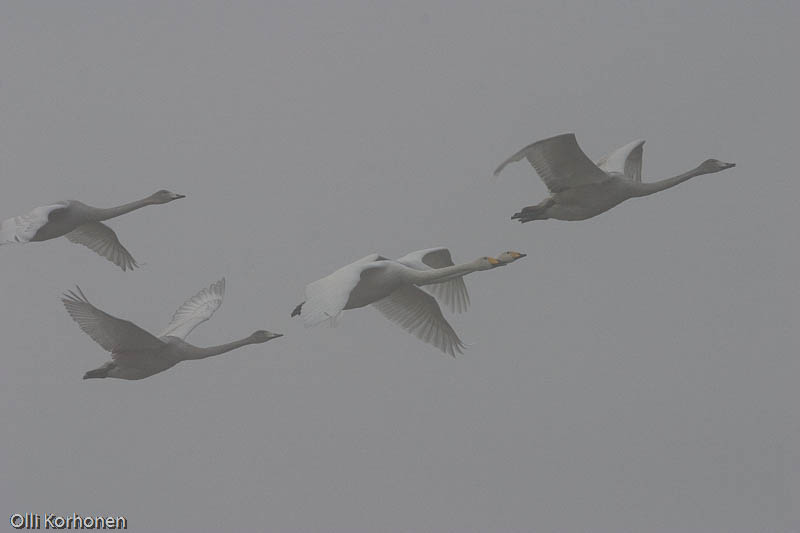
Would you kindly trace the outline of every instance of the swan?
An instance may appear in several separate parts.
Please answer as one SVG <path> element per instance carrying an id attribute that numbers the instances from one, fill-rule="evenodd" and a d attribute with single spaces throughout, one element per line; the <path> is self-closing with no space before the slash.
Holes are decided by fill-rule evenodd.
<path id="1" fill-rule="evenodd" d="M 447 306 L 453 313 L 464 313 L 470 305 L 469 295 L 462 276 L 442 282 L 431 284 L 426 287 L 430 293 Z M 454 266 L 449 249 L 442 247 L 435 247 L 411 252 L 395 260 L 406 266 L 419 270 L 429 270 Z M 518 252 L 508 251 L 495 257 L 501 263 L 494 266 L 494 268 L 506 265 L 526 255 Z"/>
<path id="2" fill-rule="evenodd" d="M 539 204 L 526 207 L 511 217 L 523 223 L 531 221 L 551 218 L 571 221 L 588 219 L 608 210 L 629 198 L 645 196 L 670 188 L 696 176 L 718 172 L 736 166 L 716 159 L 708 159 L 692 170 L 674 177 L 647 183 L 641 181 L 642 157 L 644 140 L 636 140 L 614 151 L 594 164 L 578 146 L 574 133 L 568 133 L 539 141 L 522 149 L 503 162 L 494 172 L 495 177 L 510 163 L 526 158 L 534 168 L 552 195 Z"/>
<path id="3" fill-rule="evenodd" d="M 371 304 L 388 319 L 425 342 L 452 356 L 462 352 L 464 345 L 443 315 L 435 298 L 418 287 L 456 279 L 472 272 L 492 269 L 501 264 L 495 257 L 483 257 L 467 263 L 426 270 L 418 270 L 376 254 L 371 254 L 341 268 L 329 275 L 306 286 L 305 290 L 306 300 L 293 309 L 292 316 L 300 315 L 307 328 L 328 320 L 334 321 L 343 310 L 359 308 Z"/>
<path id="4" fill-rule="evenodd" d="M 113 208 L 96 208 L 73 200 L 63 201 L 35 208 L 27 214 L 6 219 L 0 223 L 0 245 L 14 243 L 24 243 L 48 240 L 64 236 L 72 242 L 83 245 L 109 260 L 125 271 L 139 266 L 125 247 L 121 244 L 114 231 L 101 222 L 149 205 L 163 204 L 186 197 L 166 190 L 161 190 L 145 198 Z"/>
<path id="5" fill-rule="evenodd" d="M 83 379 L 98 378 L 116 378 L 130 380 L 139 380 L 167 370 L 182 361 L 202 359 L 222 354 L 246 345 L 266 342 L 283 335 L 262 330 L 257 331 L 244 339 L 217 346 L 200 348 L 183 341 L 195 327 L 209 319 L 220 306 L 224 297 L 225 283 L 224 278 L 195 294 L 177 309 L 165 330 L 156 337 L 131 322 L 114 317 L 100 310 L 90 303 L 79 287 L 64 294 L 62 301 L 68 313 L 84 332 L 111 354 L 112 360 L 98 368 L 85 373 Z"/>

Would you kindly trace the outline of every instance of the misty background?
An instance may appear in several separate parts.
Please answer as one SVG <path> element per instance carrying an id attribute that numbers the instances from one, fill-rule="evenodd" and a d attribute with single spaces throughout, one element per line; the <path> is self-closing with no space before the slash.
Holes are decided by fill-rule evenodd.
<path id="1" fill-rule="evenodd" d="M 128 274 L 67 239 L 0 248 L 3 279 L 0 331 L 1 513 L 125 514 L 131 531 L 277 531 L 800 532 L 799 234 L 797 3 L 788 1 L 546 2 L 5 2 L 0 9 L 0 219 L 56 200 L 73 198 L 98 207 L 119 205 L 167 188 L 188 198 L 138 211 L 108 222 L 143 268 Z M 338 326 L 308 329 L 288 316 L 308 283 L 372 251 L 391 257 L 437 245 L 449 247 L 457 263 L 514 249 L 529 256 L 505 268 L 469 275 L 472 309 L 448 319 L 470 348 L 455 360 L 401 330 L 370 308 L 344 312 Z M 511 214 L 546 197 L 548 191 L 525 161 L 491 179 L 495 165 L 529 142 L 571 131 L 592 159 L 637 138 L 645 138 L 644 180 L 681 174 L 709 157 L 737 163 L 736 169 L 699 178 L 648 198 L 631 200 L 589 221 L 512 223 Z M 225 303 L 188 341 L 201 346 L 220 344 L 264 328 L 286 337 L 200 362 L 189 362 L 142 381 L 80 379 L 109 356 L 73 323 L 58 298 L 77 283 L 97 307 L 157 334 L 184 300 L 224 275 L 228 281 Z"/>

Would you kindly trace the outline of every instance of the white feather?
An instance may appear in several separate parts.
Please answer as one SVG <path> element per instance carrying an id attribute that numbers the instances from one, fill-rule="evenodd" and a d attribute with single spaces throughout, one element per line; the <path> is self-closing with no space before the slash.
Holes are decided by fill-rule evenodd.
<path id="1" fill-rule="evenodd" d="M 375 253 L 343 267 L 329 275 L 307 285 L 305 289 L 306 300 L 302 307 L 301 316 L 306 327 L 314 326 L 328 320 L 334 320 L 344 308 L 347 303 L 351 293 L 361 280 L 362 273 L 367 270 L 378 267 L 374 262 L 379 256 Z"/>
<path id="2" fill-rule="evenodd" d="M 419 288 L 412 285 L 403 287 L 394 291 L 388 296 L 372 304 L 379 311 L 388 319 L 414 335 L 424 342 L 432 345 L 444 352 L 454 356 L 463 352 L 464 345 L 443 315 L 434 297 Z"/>
<path id="3" fill-rule="evenodd" d="M 129 321 L 117 318 L 100 310 L 90 303 L 80 289 L 76 287 L 76 291 L 70 291 L 63 296 L 62 301 L 69 315 L 78 323 L 79 327 L 104 349 L 113 354 L 130 351 L 159 350 L 165 345 L 161 340 Z"/>
<path id="4" fill-rule="evenodd" d="M 640 139 L 631 142 L 613 151 L 597 161 L 597 166 L 608 173 L 614 173 L 623 174 L 627 179 L 638 183 L 642 181 L 642 172 L 643 146 L 645 141 Z"/>
<path id="5" fill-rule="evenodd" d="M 0 223 L 0 245 L 12 243 L 27 243 L 34 237 L 39 229 L 49 222 L 49 216 L 53 211 L 66 208 L 69 205 L 65 202 L 60 202 L 55 204 L 38 207 L 26 214 L 7 219 Z"/>
<path id="6" fill-rule="evenodd" d="M 168 326 L 159 336 L 172 336 L 185 339 L 193 329 L 210 318 L 222 304 L 225 290 L 225 278 L 202 290 L 182 304 L 174 314 Z"/>
<path id="7" fill-rule="evenodd" d="M 468 292 L 462 276 L 439 283 L 427 285 L 426 289 L 444 303 L 453 313 L 464 313 L 468 308 L 470 302 Z M 428 270 L 447 267 L 454 265 L 450 251 L 444 247 L 436 247 L 412 252 L 396 260 L 399 263 L 418 270 Z"/>
<path id="8" fill-rule="evenodd" d="M 557 193 L 571 188 L 602 183 L 609 176 L 590 160 L 578 145 L 574 134 L 569 133 L 542 140 L 532 144 L 522 149 L 502 163 L 495 171 L 495 175 L 499 174 L 507 164 L 526 158 L 552 193 Z"/>
<path id="9" fill-rule="evenodd" d="M 83 245 L 120 267 L 123 271 L 132 270 L 139 266 L 128 250 L 122 245 L 114 231 L 109 227 L 100 222 L 89 222 L 79 226 L 74 230 L 66 234 L 65 237 L 72 242 Z"/>

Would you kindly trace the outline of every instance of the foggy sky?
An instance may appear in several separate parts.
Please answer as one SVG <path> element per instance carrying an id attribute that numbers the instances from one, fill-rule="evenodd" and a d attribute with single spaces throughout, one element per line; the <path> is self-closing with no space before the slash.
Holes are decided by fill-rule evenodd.
<path id="1" fill-rule="evenodd" d="M 143 268 L 128 274 L 67 239 L 0 249 L 3 277 L 0 335 L 4 370 L 0 376 L 0 513 L 126 514 L 131 531 L 755 532 L 800 532 L 799 245 L 797 3 L 788 1 L 566 2 L 506 2 L 5 2 L 0 11 L 0 219 L 64 198 L 104 207 L 130 202 L 166 187 L 188 198 L 144 209 L 108 222 Z M 467 276 L 472 308 L 448 319 L 470 348 L 455 360 L 414 338 L 370 308 L 344 312 L 338 326 L 306 329 L 288 314 L 303 298 L 304 285 L 372 251 L 391 257 L 439 245 L 449 247 L 458 263 L 513 248 L 529 255 L 511 266 Z M 593 159 L 636 138 L 644 138 L 644 180 L 676 176 L 710 157 L 737 163 L 736 169 L 695 179 L 649 198 L 635 199 L 589 221 L 512 223 L 511 214 L 546 197 L 546 189 L 524 161 L 491 178 L 495 165 L 531 141 L 571 131 Z M 224 275 L 228 281 L 225 303 L 188 341 L 201 346 L 220 344 L 265 328 L 286 337 L 200 362 L 187 362 L 140 382 L 80 379 L 109 356 L 70 320 L 58 297 L 77 283 L 97 307 L 157 334 L 184 300 Z"/>

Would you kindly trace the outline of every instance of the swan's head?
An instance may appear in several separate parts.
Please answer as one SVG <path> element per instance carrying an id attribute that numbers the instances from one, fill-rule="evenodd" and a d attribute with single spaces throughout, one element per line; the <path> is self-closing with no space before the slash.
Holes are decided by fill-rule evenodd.
<path id="1" fill-rule="evenodd" d="M 499 266 L 503 266 L 506 264 L 493 257 L 485 256 L 480 258 L 475 261 L 478 270 L 488 270 Z"/>
<path id="2" fill-rule="evenodd" d="M 508 264 L 527 256 L 527 254 L 522 253 L 514 251 L 507 251 L 498 255 L 497 258 L 500 262 L 504 264 Z"/>
<path id="3" fill-rule="evenodd" d="M 258 330 L 251 335 L 250 338 L 254 343 L 261 343 L 266 342 L 275 338 L 282 337 L 282 334 L 274 333 L 264 330 Z"/>
<path id="4" fill-rule="evenodd" d="M 737 166 L 733 163 L 729 163 L 714 159 L 708 159 L 702 163 L 698 168 L 700 170 L 704 173 L 713 173 L 722 171 Z"/>
<path id="5" fill-rule="evenodd" d="M 151 199 L 154 203 L 159 204 L 167 203 L 178 199 L 185 198 L 185 195 L 178 194 L 167 190 L 161 190 L 151 195 Z"/>

